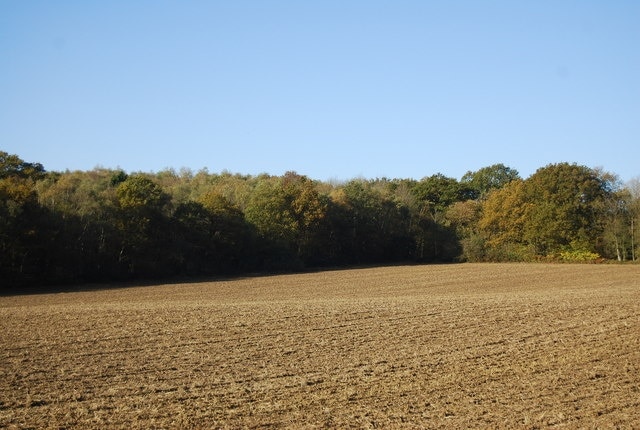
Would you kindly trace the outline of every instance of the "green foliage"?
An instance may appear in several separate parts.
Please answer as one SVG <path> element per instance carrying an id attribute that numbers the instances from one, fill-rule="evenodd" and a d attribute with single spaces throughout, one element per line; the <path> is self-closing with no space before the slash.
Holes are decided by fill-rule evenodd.
<path id="1" fill-rule="evenodd" d="M 0 179 L 3 179 L 11 177 L 16 178 L 25 179 L 29 178 L 35 180 L 40 179 L 44 176 L 45 170 L 41 163 L 29 163 L 22 160 L 16 155 L 9 154 L 3 151 L 0 151 Z"/>
<path id="2" fill-rule="evenodd" d="M 501 189 L 489 193 L 483 207 L 483 215 L 478 224 L 481 232 L 487 237 L 488 249 L 499 250 L 510 244 L 521 245 L 527 249 L 532 249 L 533 255 L 543 256 L 555 253 L 575 242 L 581 242 L 586 250 L 594 252 L 602 238 L 605 203 L 611 198 L 611 186 L 595 171 L 586 167 L 567 163 L 560 163 L 542 168 L 525 181 L 513 181 Z"/>
<path id="3" fill-rule="evenodd" d="M 41 164 L 22 161 L 18 156 L 0 152 L 0 287 L 157 277 L 209 275 L 409 261 L 530 261 L 534 260 L 593 261 L 603 258 L 636 259 L 640 204 L 636 187 L 622 188 L 612 174 L 567 163 L 546 166 L 524 181 L 516 171 L 500 164 L 467 173 L 461 181 L 438 174 L 418 180 L 406 179 L 353 180 L 345 183 L 322 183 L 290 171 L 282 176 L 252 176 L 167 169 L 156 174 L 127 174 L 120 170 L 96 169 L 85 172 L 46 172 Z"/>
<path id="4" fill-rule="evenodd" d="M 110 185 L 115 187 L 116 186 L 127 180 L 129 176 L 123 171 L 119 170 L 112 175 L 110 179 Z"/>
<path id="5" fill-rule="evenodd" d="M 400 261 L 411 259 L 415 251 L 415 242 L 412 236 L 412 217 L 410 204 L 395 194 L 396 186 L 385 180 L 377 181 L 353 180 L 333 191 L 329 208 L 329 229 L 333 242 L 333 255 L 338 263 L 343 262 L 354 264 Z"/>
<path id="6" fill-rule="evenodd" d="M 481 262 L 488 261 L 489 259 L 486 252 L 486 240 L 482 235 L 474 233 L 460 239 L 460 243 L 462 250 L 459 260 L 469 262 Z"/>
<path id="7" fill-rule="evenodd" d="M 40 164 L 25 162 L 18 157 L 0 151 L 0 282 L 4 282 L 17 285 L 30 282 L 34 279 L 43 276 L 44 269 L 45 245 L 49 237 L 45 221 L 45 215 L 43 209 L 39 206 L 35 187 L 36 181 L 44 176 L 44 170 Z"/>
<path id="8" fill-rule="evenodd" d="M 539 258 L 532 247 L 522 243 L 507 242 L 503 242 L 498 245 L 487 247 L 484 251 L 485 261 L 519 262 L 529 262 L 538 260 Z"/>
<path id="9" fill-rule="evenodd" d="M 116 193 L 119 206 L 122 210 L 140 213 L 148 213 L 162 211 L 163 207 L 169 201 L 169 197 L 159 186 L 149 178 L 139 175 L 129 177 L 118 185 Z"/>
<path id="10" fill-rule="evenodd" d="M 168 251 L 172 254 L 172 264 L 179 273 L 188 275 L 193 274 L 234 273 L 243 269 L 242 257 L 247 254 L 250 247 L 251 237 L 250 230 L 244 219 L 244 215 L 223 197 L 213 193 L 204 197 L 202 203 L 192 201 L 180 204 L 172 215 L 172 228 L 174 235 L 171 246 Z"/>
<path id="11" fill-rule="evenodd" d="M 166 215 L 169 197 L 153 180 L 141 175 L 134 175 L 129 177 L 117 186 L 116 196 L 115 220 L 121 239 L 121 245 L 119 255 L 119 262 L 127 267 L 127 272 L 131 275 L 151 275 L 157 272 L 164 273 L 169 267 L 159 263 L 167 260 L 167 253 L 162 251 L 169 243 L 167 233 L 168 229 Z"/>
<path id="12" fill-rule="evenodd" d="M 462 261 L 483 261 L 485 257 L 484 252 L 485 244 L 485 240 L 478 232 L 478 222 L 482 214 L 482 204 L 476 200 L 468 200 L 463 202 L 456 202 L 448 207 L 444 217 L 444 224 L 455 232 L 455 237 L 459 240 L 462 251 L 456 258 Z"/>
<path id="13" fill-rule="evenodd" d="M 275 242 L 279 242 L 286 245 L 294 242 L 298 226 L 292 206 L 292 197 L 288 196 L 285 190 L 282 186 L 281 180 L 277 178 L 272 178 L 268 180 L 264 180 L 256 187 L 245 213 L 248 221 L 256 226 L 258 232 L 264 237 Z"/>
<path id="14" fill-rule="evenodd" d="M 433 213 L 442 212 L 453 203 L 466 200 L 472 197 L 472 189 L 452 178 L 447 177 L 441 174 L 437 174 L 423 179 L 414 186 L 412 190 L 418 200 Z"/>
<path id="15" fill-rule="evenodd" d="M 259 182 L 253 193 L 245 211 L 247 221 L 254 225 L 258 233 L 262 237 L 265 248 L 263 251 L 266 255 L 262 258 L 279 269 L 287 266 L 298 267 L 310 261 L 319 260 L 318 255 L 322 250 L 319 246 L 319 234 L 327 213 L 327 203 L 317 190 L 315 184 L 309 179 L 294 172 L 287 172 L 282 178 L 266 178 Z"/>
<path id="16" fill-rule="evenodd" d="M 483 199 L 491 191 L 502 188 L 513 181 L 521 179 L 517 170 L 508 167 L 502 164 L 496 164 L 494 165 L 482 168 L 475 172 L 468 171 L 461 179 L 461 183 L 466 185 L 471 191 L 474 198 Z"/>
<path id="17" fill-rule="evenodd" d="M 535 247 L 537 253 L 541 255 L 549 254 L 562 247 L 570 245 L 572 241 L 582 241 L 594 251 L 598 237 L 602 234 L 601 218 L 603 205 L 608 198 L 610 192 L 606 183 L 591 169 L 573 164 L 563 163 L 540 168 L 526 182 L 526 198 L 535 203 L 530 207 L 529 218 L 523 232 L 523 239 Z"/>

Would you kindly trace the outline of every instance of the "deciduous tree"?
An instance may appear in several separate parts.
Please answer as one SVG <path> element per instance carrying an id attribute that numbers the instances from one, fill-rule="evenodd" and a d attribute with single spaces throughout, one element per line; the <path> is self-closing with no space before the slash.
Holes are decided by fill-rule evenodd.
<path id="1" fill-rule="evenodd" d="M 166 217 L 168 208 L 169 196 L 151 179 L 142 175 L 133 175 L 118 185 L 116 191 L 118 215 L 118 224 L 122 234 L 122 244 L 119 255 L 119 262 L 127 265 L 129 274 L 136 275 L 163 274 L 168 268 L 165 263 L 166 254 L 162 253 L 168 241 Z"/>
<path id="2" fill-rule="evenodd" d="M 465 185 L 471 190 L 473 199 L 484 199 L 490 191 L 501 188 L 515 180 L 521 179 L 517 170 L 513 169 L 502 164 L 496 164 L 482 168 L 475 172 L 469 171 L 461 178 L 461 183 Z"/>

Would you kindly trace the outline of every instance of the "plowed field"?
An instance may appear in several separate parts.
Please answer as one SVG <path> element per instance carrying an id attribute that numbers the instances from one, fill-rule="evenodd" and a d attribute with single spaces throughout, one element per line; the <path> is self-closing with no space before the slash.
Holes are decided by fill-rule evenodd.
<path id="1" fill-rule="evenodd" d="M 546 428 L 640 428 L 640 267 L 631 265 L 463 264 L 459 265 L 394 267 L 250 278 L 226 281 L 106 289 L 66 293 L 0 297 L 0 428 Z"/>

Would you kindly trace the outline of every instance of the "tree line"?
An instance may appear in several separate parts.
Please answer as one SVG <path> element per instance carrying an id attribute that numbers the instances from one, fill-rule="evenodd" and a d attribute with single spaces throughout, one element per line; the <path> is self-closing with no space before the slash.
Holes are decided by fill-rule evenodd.
<path id="1" fill-rule="evenodd" d="M 317 181 L 291 171 L 281 176 L 199 172 L 169 169 L 155 173 L 127 173 L 121 170 L 98 168 L 88 171 L 47 172 L 40 163 L 24 161 L 17 155 L 0 151 L 0 277 L 3 290 L 30 285 L 45 285 L 182 276 L 207 276 L 402 262 L 505 261 L 561 261 L 638 260 L 638 220 L 640 212 L 640 188 L 637 179 L 623 186 L 614 174 L 570 163 L 553 164 L 540 168 L 526 180 L 517 171 L 500 163 L 467 173 L 459 180 L 437 174 L 420 179 L 358 179 L 337 183 Z"/>

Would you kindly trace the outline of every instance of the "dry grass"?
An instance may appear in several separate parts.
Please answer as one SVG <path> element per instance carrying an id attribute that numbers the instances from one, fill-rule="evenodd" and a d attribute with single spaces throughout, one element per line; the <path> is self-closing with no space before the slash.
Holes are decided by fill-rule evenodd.
<path id="1" fill-rule="evenodd" d="M 0 428 L 394 428 L 640 428 L 640 270 L 639 266 L 597 265 L 530 265 L 466 264 L 383 268 L 253 278 L 229 281 L 0 298 Z"/>

